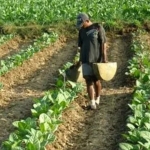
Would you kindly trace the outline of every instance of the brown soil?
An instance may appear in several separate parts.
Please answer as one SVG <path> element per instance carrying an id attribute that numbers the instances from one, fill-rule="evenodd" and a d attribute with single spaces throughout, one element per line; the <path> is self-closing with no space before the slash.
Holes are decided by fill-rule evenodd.
<path id="1" fill-rule="evenodd" d="M 103 86 L 101 97 L 101 101 L 100 105 L 96 111 L 91 111 L 83 110 L 82 107 L 87 102 L 87 98 L 85 97 L 86 93 L 84 92 L 70 105 L 70 109 L 68 108 L 64 113 L 63 118 L 64 122 L 59 128 L 56 135 L 58 137 L 56 141 L 53 145 L 47 146 L 47 150 L 118 150 L 118 144 L 122 139 L 121 135 L 125 130 L 126 119 L 129 112 L 127 104 L 130 102 L 132 95 L 133 89 L 131 85 L 128 81 L 128 79 L 125 73 L 127 70 L 128 60 L 131 58 L 132 54 L 130 51 L 131 37 L 129 34 L 124 36 L 116 36 L 112 37 L 112 36 L 108 38 L 108 47 L 109 45 L 108 51 L 109 61 L 116 61 L 118 65 L 117 73 L 114 79 L 108 82 L 101 81 Z"/>
<path id="2" fill-rule="evenodd" d="M 126 119 L 129 113 L 128 104 L 131 100 L 133 89 L 129 78 L 124 74 L 127 70 L 128 61 L 132 56 L 132 52 L 130 51 L 131 37 L 129 34 L 120 36 L 118 35 L 111 35 L 107 34 L 108 44 L 108 51 L 109 61 L 116 61 L 118 65 L 117 73 L 114 79 L 108 82 L 102 81 L 103 87 L 101 97 L 101 102 L 96 111 L 83 110 L 82 106 L 86 104 L 88 101 L 86 97 L 86 90 L 79 94 L 78 98 L 69 105 L 71 106 L 64 111 L 62 118 L 63 122 L 56 133 L 57 140 L 52 144 L 47 146 L 47 150 L 118 150 L 118 143 L 122 141 L 122 137 L 121 135 L 125 130 Z M 33 99 L 43 96 L 45 91 L 52 88 L 52 84 L 55 83 L 55 78 L 57 74 L 58 69 L 62 67 L 62 65 L 69 61 L 72 62 L 75 55 L 77 49 L 76 44 L 76 39 L 71 39 L 69 40 L 62 36 L 56 43 L 44 49 L 36 54 L 29 60 L 23 63 L 23 65 L 11 71 L 4 76 L 0 77 L 0 82 L 2 82 L 4 86 L 0 93 L 0 143 L 7 139 L 9 135 L 14 129 L 11 122 L 25 118 L 31 115 L 30 112 L 33 103 Z M 5 50 L 1 51 L 1 57 L 3 57 L 9 49 L 8 47 L 5 47 Z"/>
<path id="3" fill-rule="evenodd" d="M 13 38 L 12 39 L 7 41 L 3 44 L 0 46 L 0 60 L 2 60 L 10 56 L 11 56 L 16 53 L 22 49 L 25 49 L 26 45 L 27 47 L 31 41 L 29 39 L 27 40 L 22 39 L 20 36 L 17 36 Z"/>

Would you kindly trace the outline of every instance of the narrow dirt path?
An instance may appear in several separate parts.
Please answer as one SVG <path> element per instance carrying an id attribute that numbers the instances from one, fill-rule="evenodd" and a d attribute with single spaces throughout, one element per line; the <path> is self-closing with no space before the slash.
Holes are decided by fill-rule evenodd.
<path id="1" fill-rule="evenodd" d="M 101 97 L 101 101 L 100 105 L 97 110 L 91 111 L 83 110 L 81 106 L 87 102 L 86 93 L 84 92 L 71 104 L 70 109 L 68 108 L 64 113 L 63 117 L 64 123 L 60 127 L 56 134 L 58 138 L 57 138 L 56 142 L 52 145 L 47 146 L 47 150 L 118 150 L 118 143 L 122 141 L 121 135 L 125 130 L 126 118 L 128 114 L 128 107 L 127 105 L 131 99 L 133 89 L 128 82 L 127 76 L 125 76 L 125 72 L 127 71 L 127 67 L 128 63 L 127 62 L 131 56 L 130 47 L 131 37 L 129 35 L 125 36 L 112 37 L 108 39 L 109 49 L 108 53 L 110 61 L 116 61 L 118 65 L 117 73 L 115 77 L 112 81 L 106 82 L 102 82 L 103 87 Z"/>

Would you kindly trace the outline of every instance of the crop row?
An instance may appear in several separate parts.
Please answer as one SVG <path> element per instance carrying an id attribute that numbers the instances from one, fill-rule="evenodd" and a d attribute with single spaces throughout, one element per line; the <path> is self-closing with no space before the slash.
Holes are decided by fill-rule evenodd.
<path id="1" fill-rule="evenodd" d="M 26 118 L 28 119 L 13 122 L 14 127 L 16 128 L 14 132 L 10 134 L 8 140 L 4 141 L 1 146 L 1 150 L 45 150 L 47 145 L 55 141 L 56 138 L 54 133 L 57 129 L 59 124 L 62 122 L 61 117 L 62 113 L 66 107 L 68 107 L 69 103 L 76 98 L 78 93 L 83 89 L 82 85 L 78 83 L 74 83 L 70 81 L 66 81 L 65 78 L 65 73 L 64 71 L 72 64 L 68 62 L 66 65 L 64 65 L 62 69 L 59 69 L 59 76 L 57 77 L 55 90 L 54 89 L 47 91 L 43 97 L 44 98 L 36 99 L 31 110 L 32 114 L 31 117 Z"/>
<path id="2" fill-rule="evenodd" d="M 15 36 L 12 34 L 7 34 L 5 35 L 1 35 L 0 38 L 0 45 L 4 44 L 5 42 L 13 38 Z"/>
<path id="3" fill-rule="evenodd" d="M 48 45 L 54 42 L 58 37 L 59 36 L 55 33 L 49 33 L 51 34 L 46 33 L 43 33 L 43 35 L 39 38 L 34 41 L 33 45 L 29 45 L 28 48 L 20 50 L 18 53 L 11 56 L 4 60 L 1 60 L 0 63 L 0 76 L 4 75 L 6 73 L 17 66 L 23 65 L 21 64 L 26 60 L 30 58 L 34 55 L 34 53 L 38 52 Z"/>
<path id="4" fill-rule="evenodd" d="M 89 13 L 92 18 L 96 20 L 100 20 L 104 22 L 121 21 L 127 21 L 140 20 L 138 21 L 148 20 L 150 17 L 150 8 L 149 1 L 147 0 L 129 0 L 131 1 L 123 0 L 95 0 L 91 1 L 87 0 L 81 1 L 83 0 L 75 0 L 77 1 L 71 0 L 67 1 L 67 0 L 23 0 L 14 0 L 12 3 L 12 0 L 0 0 L 1 5 L 0 6 L 1 13 L 0 18 L 0 25 L 16 24 L 17 25 L 25 25 L 33 23 L 41 24 L 42 25 L 60 21 L 71 20 L 75 20 L 75 18 L 78 12 L 85 12 Z"/>
<path id="5" fill-rule="evenodd" d="M 18 53 L 8 57 L 8 58 L 4 60 L 0 60 L 0 76 L 4 75 L 5 74 L 16 67 L 22 65 L 24 61 L 30 59 L 35 53 L 40 51 L 47 46 L 52 43 L 55 42 L 58 37 L 58 34 L 57 34 L 53 32 L 49 33 L 50 34 L 46 33 L 43 33 L 43 35 L 36 39 L 34 41 L 33 45 L 30 45 L 25 49 L 20 50 Z M 2 42 L 7 42 L 5 41 L 12 37 L 12 34 L 11 36 L 7 36 L 4 38 L 2 39 L 6 39 Z M 3 87 L 3 83 L 0 82 L 0 91 Z"/>
<path id="6" fill-rule="evenodd" d="M 133 41 L 133 45 L 132 47 L 135 53 L 134 57 L 129 61 L 129 71 L 127 74 L 135 78 L 136 82 L 135 88 L 133 96 L 131 103 L 129 106 L 132 111 L 132 112 L 128 117 L 127 121 L 127 125 L 128 131 L 123 135 L 125 139 L 125 143 L 120 143 L 120 146 L 121 150 L 150 150 L 150 63 L 150 59 L 149 48 L 144 45 L 146 44 L 141 43 L 139 39 L 138 40 L 139 35 L 136 35 L 136 39 Z"/>

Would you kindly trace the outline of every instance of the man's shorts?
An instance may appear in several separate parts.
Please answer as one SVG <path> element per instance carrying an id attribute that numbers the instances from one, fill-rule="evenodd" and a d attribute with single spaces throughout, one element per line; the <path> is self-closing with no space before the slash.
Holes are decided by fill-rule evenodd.
<path id="1" fill-rule="evenodd" d="M 82 69 L 83 77 L 86 81 L 87 82 L 90 84 L 91 83 L 94 81 L 94 82 L 98 80 L 99 80 L 94 73 L 93 66 L 92 64 L 82 64 Z"/>
<path id="2" fill-rule="evenodd" d="M 94 73 L 93 69 L 92 64 L 88 64 L 84 63 L 83 65 L 82 63 L 82 69 L 83 77 L 86 76 L 93 76 L 94 74 Z"/>

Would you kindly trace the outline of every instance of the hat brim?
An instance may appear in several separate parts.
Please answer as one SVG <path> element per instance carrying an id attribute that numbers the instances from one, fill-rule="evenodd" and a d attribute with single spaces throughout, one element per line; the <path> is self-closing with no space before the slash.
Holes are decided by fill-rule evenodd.
<path id="1" fill-rule="evenodd" d="M 83 25 L 83 21 L 77 21 L 76 26 L 77 28 L 81 28 Z"/>

